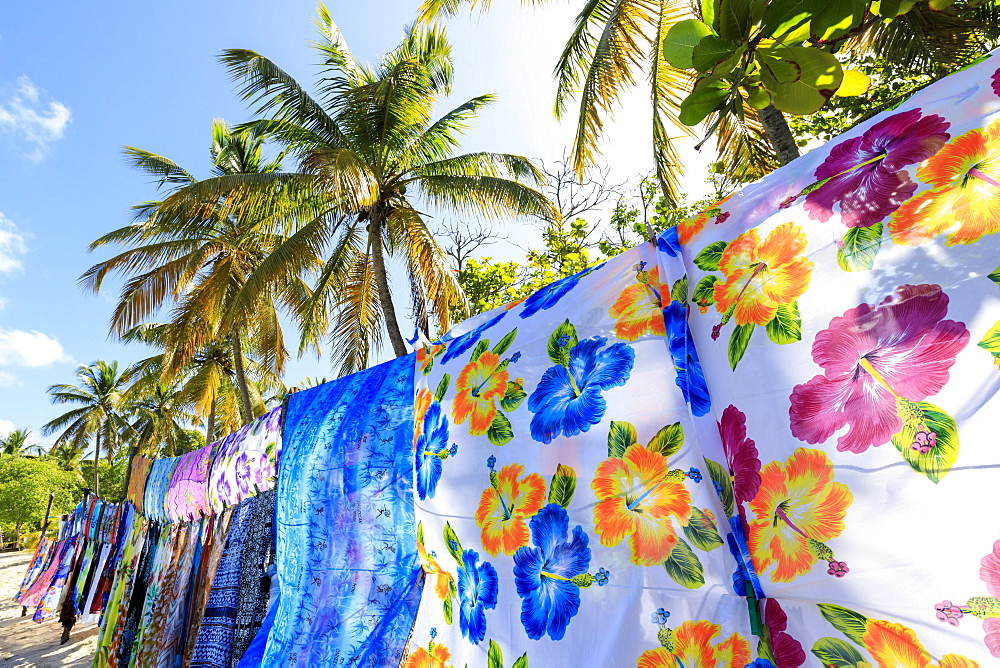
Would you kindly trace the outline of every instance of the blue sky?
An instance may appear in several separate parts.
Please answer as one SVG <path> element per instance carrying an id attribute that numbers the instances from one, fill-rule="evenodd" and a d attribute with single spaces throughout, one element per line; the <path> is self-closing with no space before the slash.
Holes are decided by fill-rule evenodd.
<path id="1" fill-rule="evenodd" d="M 88 244 L 100 235 L 128 223 L 130 205 L 153 198 L 155 186 L 121 159 L 122 145 L 131 145 L 166 155 L 200 175 L 207 174 L 211 119 L 239 122 L 250 118 L 216 56 L 224 48 L 250 48 L 267 55 L 303 83 L 313 79 L 314 0 L 231 0 L 122 3 L 96 0 L 85 3 L 11 3 L 0 20 L 0 245 L 0 434 L 16 427 L 31 429 L 42 443 L 39 427 L 62 411 L 49 403 L 45 388 L 54 383 L 73 382 L 75 365 L 103 359 L 129 363 L 143 356 L 143 351 L 108 339 L 107 324 L 120 283 L 108 283 L 99 297 L 83 293 L 76 282 L 80 274 L 111 251 L 86 252 Z M 449 24 L 458 76 L 451 106 L 486 91 L 500 94 L 499 102 L 480 116 L 462 146 L 466 150 L 494 150 L 556 160 L 571 136 L 571 126 L 553 121 L 551 68 L 570 29 L 576 4 L 556 3 L 544 11 L 522 10 L 497 2 L 489 15 L 458 18 Z M 412 20 L 420 0 L 332 0 L 326 4 L 358 60 L 372 60 L 398 43 L 403 25 Z M 619 181 L 649 170 L 648 98 L 640 91 L 627 98 L 605 145 L 605 158 Z M 330 376 L 329 360 L 303 360 L 292 365 L 285 379 L 290 385 L 306 376 Z M 504 231 L 523 246 L 532 244 L 531 229 L 512 224 Z M 512 246 L 490 249 L 491 254 L 521 254 Z"/>

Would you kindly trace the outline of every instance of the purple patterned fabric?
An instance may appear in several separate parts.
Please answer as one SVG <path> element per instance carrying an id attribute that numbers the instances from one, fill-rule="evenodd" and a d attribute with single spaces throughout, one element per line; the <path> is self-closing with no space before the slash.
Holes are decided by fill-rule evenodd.
<path id="1" fill-rule="evenodd" d="M 207 485 L 214 447 L 210 444 L 196 450 L 185 454 L 180 457 L 170 482 L 166 499 L 166 511 L 169 521 L 184 521 L 196 519 L 202 514 L 210 514 L 210 509 L 207 492 Z"/>
<path id="2" fill-rule="evenodd" d="M 259 492 L 273 488 L 277 477 L 277 469 L 281 446 L 281 434 L 282 408 L 278 407 L 228 436 L 219 443 L 211 467 L 208 486 L 208 501 L 212 511 L 216 512 L 235 505 Z"/>

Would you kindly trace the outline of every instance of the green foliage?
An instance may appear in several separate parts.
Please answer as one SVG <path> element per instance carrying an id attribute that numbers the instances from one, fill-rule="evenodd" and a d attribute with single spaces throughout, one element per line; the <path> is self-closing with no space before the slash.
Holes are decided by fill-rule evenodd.
<path id="1" fill-rule="evenodd" d="M 495 263 L 490 257 L 465 260 L 457 277 L 468 301 L 469 317 L 526 297 L 546 285 L 584 270 L 588 267 L 624 252 L 648 240 L 647 223 L 655 232 L 675 226 L 730 193 L 738 184 L 725 176 L 722 163 L 711 164 L 709 181 L 714 191 L 710 198 L 679 206 L 670 206 L 667 200 L 659 194 L 659 187 L 653 179 L 643 178 L 631 192 L 618 198 L 607 221 L 590 222 L 581 218 L 550 223 L 542 231 L 543 248 L 528 251 L 524 265 L 512 261 Z M 465 314 L 454 308 L 452 315 L 458 320 Z M 598 230 L 604 233 L 597 237 Z"/>
<path id="2" fill-rule="evenodd" d="M 456 277 L 468 301 L 468 310 L 470 315 L 478 314 L 522 297 L 524 291 L 520 283 L 521 266 L 515 262 L 494 262 L 491 257 L 485 257 L 480 260 L 472 259 L 467 260 L 465 267 Z M 459 322 L 464 316 L 463 309 L 456 307 L 452 309 L 452 317 Z"/>
<path id="3" fill-rule="evenodd" d="M 872 45 L 864 39 L 895 21 L 893 37 L 911 31 L 888 46 L 900 48 L 922 38 L 927 43 L 926 52 L 934 48 L 933 41 L 944 41 L 945 22 L 923 21 L 922 32 L 911 25 L 925 18 L 921 12 L 944 9 L 927 3 L 857 0 L 830 0 L 826 2 L 804 2 L 800 0 L 772 0 L 767 3 L 733 2 L 726 0 L 710 0 L 702 5 L 702 20 L 690 19 L 673 23 L 662 41 L 662 56 L 672 66 L 695 73 L 696 81 L 680 104 L 680 120 L 689 126 L 699 123 L 714 112 L 744 118 L 748 107 L 762 109 L 771 104 L 787 114 L 806 115 L 820 111 L 831 97 L 836 100 L 821 120 L 811 125 L 828 136 L 837 125 L 850 127 L 867 108 L 873 114 L 885 108 L 884 102 L 904 99 L 927 81 L 913 66 L 924 64 L 912 58 L 904 60 L 912 69 L 900 72 L 899 61 L 886 61 L 873 68 L 874 58 L 852 63 L 850 48 L 839 59 L 837 54 L 847 44 L 861 53 Z M 975 32 L 975 24 L 952 21 L 949 27 L 953 43 L 956 33 Z M 948 55 L 968 55 L 973 49 L 953 47 Z M 847 108 L 853 112 L 845 117 L 836 109 Z M 962 66 L 957 59 L 947 70 Z M 874 80 L 876 90 L 865 96 Z M 949 59 L 924 58 L 946 63 Z M 811 124 L 807 121 L 800 124 L 800 130 Z M 968 3 L 964 9 L 974 8 L 974 3 Z"/>
<path id="4" fill-rule="evenodd" d="M 109 501 L 114 502 L 124 498 L 124 483 L 127 458 L 123 457 L 114 463 L 110 463 L 105 459 L 100 459 L 98 466 L 98 470 L 100 485 L 100 497 Z M 90 457 L 81 463 L 81 470 L 86 486 L 90 485 L 93 478 L 93 461 Z"/>
<path id="5" fill-rule="evenodd" d="M 820 110 L 807 116 L 794 116 L 787 122 L 798 146 L 805 146 L 812 141 L 828 141 L 876 115 L 900 105 L 921 89 L 948 75 L 965 68 L 974 63 L 996 43 L 992 40 L 969 39 L 967 43 L 971 50 L 952 59 L 938 59 L 923 66 L 908 59 L 908 68 L 900 68 L 898 59 L 890 59 L 866 53 L 850 57 L 847 66 L 871 78 L 871 87 L 861 95 L 831 98 Z M 928 35 L 925 49 L 934 49 L 934 44 Z"/>
<path id="6" fill-rule="evenodd" d="M 39 528 L 44 519 L 50 492 L 54 494 L 52 514 L 57 515 L 69 511 L 80 496 L 80 486 L 77 478 L 72 473 L 62 470 L 56 462 L 48 459 L 17 456 L 0 457 L 0 529 L 9 536 L 13 532 L 21 532 L 25 527 Z"/>

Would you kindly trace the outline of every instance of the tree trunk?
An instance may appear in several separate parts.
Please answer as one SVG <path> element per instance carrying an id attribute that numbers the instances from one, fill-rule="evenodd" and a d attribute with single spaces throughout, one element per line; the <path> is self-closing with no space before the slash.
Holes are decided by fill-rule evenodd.
<path id="1" fill-rule="evenodd" d="M 253 414 L 245 372 L 242 347 L 238 330 L 235 326 L 230 335 L 230 339 L 233 351 L 233 355 L 236 379 L 237 384 L 241 401 L 241 410 L 244 424 L 248 423 L 254 418 Z"/>
<path id="2" fill-rule="evenodd" d="M 129 454 L 127 459 L 125 477 L 123 485 L 123 497 L 127 499 L 132 470 L 132 464 L 138 449 L 137 445 L 132 445 L 129 449 Z"/>
<path id="3" fill-rule="evenodd" d="M 369 230 L 369 240 L 380 302 L 390 340 L 396 357 L 401 357 L 407 354 L 406 347 L 399 326 L 393 304 L 386 271 L 382 245 L 382 225 L 378 214 L 373 214 L 370 219 Z"/>
<path id="4" fill-rule="evenodd" d="M 798 148 L 790 129 L 781 111 L 772 105 L 770 105 L 759 112 L 759 117 L 770 143 L 775 151 L 777 159 L 782 166 L 789 163 L 800 155 Z"/>
<path id="5" fill-rule="evenodd" d="M 211 405 L 206 425 L 206 443 L 210 444 L 215 440 L 215 402 L 213 401 Z"/>
<path id="6" fill-rule="evenodd" d="M 50 492 L 48 500 L 45 518 L 41 528 L 41 534 L 44 538 L 46 531 L 49 524 L 50 517 L 52 504 L 54 499 L 54 492 Z"/>
<path id="7" fill-rule="evenodd" d="M 93 488 L 92 492 L 95 496 L 99 496 L 99 476 L 98 472 L 99 464 L 99 457 L 101 441 L 101 429 L 99 428 L 96 433 L 95 447 L 95 451 L 93 459 L 93 464 L 94 468 L 93 475 Z"/>

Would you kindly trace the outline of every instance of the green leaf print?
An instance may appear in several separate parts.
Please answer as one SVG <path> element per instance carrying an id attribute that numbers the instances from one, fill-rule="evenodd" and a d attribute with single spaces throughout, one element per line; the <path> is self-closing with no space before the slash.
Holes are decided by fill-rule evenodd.
<path id="1" fill-rule="evenodd" d="M 678 541 L 667 560 L 663 564 L 667 573 L 675 582 L 689 589 L 695 589 L 704 585 L 704 569 L 699 559 L 692 549 L 682 538 L 678 537 Z"/>
<path id="2" fill-rule="evenodd" d="M 960 452 L 956 425 L 953 418 L 936 406 L 925 402 L 913 402 L 899 397 L 897 401 L 897 411 L 904 423 L 903 429 L 892 437 L 892 443 L 911 467 L 936 484 L 951 470 Z"/>

